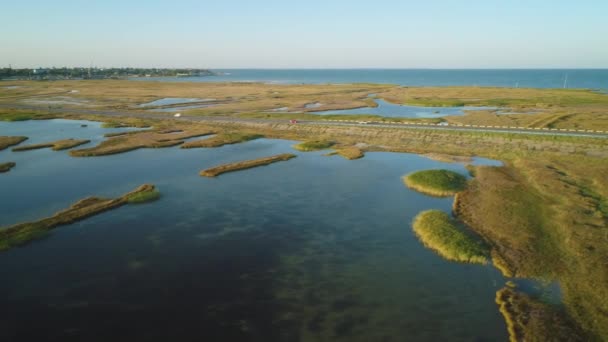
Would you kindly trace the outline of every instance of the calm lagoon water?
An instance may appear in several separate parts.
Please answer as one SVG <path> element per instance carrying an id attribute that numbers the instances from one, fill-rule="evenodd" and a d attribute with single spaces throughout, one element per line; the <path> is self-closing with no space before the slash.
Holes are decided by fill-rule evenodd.
<path id="1" fill-rule="evenodd" d="M 492 107 L 474 107 L 470 106 L 460 107 L 432 107 L 412 106 L 393 104 L 381 99 L 373 99 L 379 105 L 376 107 L 368 107 L 352 109 L 338 110 L 333 110 L 313 112 L 313 114 L 327 115 L 344 114 L 365 114 L 376 115 L 386 117 L 400 117 L 423 118 L 433 118 L 451 115 L 464 115 L 466 110 L 474 110 L 495 109 Z"/>
<path id="2" fill-rule="evenodd" d="M 261 82 L 279 84 L 311 84 L 334 83 L 372 83 L 395 84 L 413 86 L 488 86 L 511 87 L 552 88 L 562 88 L 567 74 L 567 88 L 573 88 L 608 89 L 608 69 L 464 69 L 460 70 L 456 69 L 226 69 L 214 71 L 222 74 L 218 76 L 204 77 L 165 78 L 141 78 L 135 80 L 149 80 L 153 79 L 163 81 L 186 82 Z"/>
<path id="3" fill-rule="evenodd" d="M 16 169 L 0 176 L 0 226 L 44 217 L 88 195 L 118 196 L 143 183 L 155 183 L 163 194 L 159 201 L 142 205 L 122 207 L 53 231 L 48 238 L 0 254 L 0 308 L 0 341 L 487 341 L 507 341 L 506 327 L 494 301 L 495 293 L 506 281 L 493 267 L 448 262 L 422 246 L 412 232 L 410 222 L 419 211 L 433 208 L 449 211 L 452 199 L 432 198 L 406 189 L 400 176 L 419 169 L 444 168 L 466 173 L 463 165 L 443 163 L 412 154 L 368 153 L 363 159 L 352 161 L 321 155 L 325 152 L 301 153 L 293 150 L 291 141 L 261 139 L 246 143 L 212 149 L 145 149 L 106 157 L 72 158 L 64 151 L 39 150 L 19 153 L 0 151 L 0 161 L 17 161 Z M 33 143 L 68 137 L 99 139 L 101 134 L 113 130 L 100 128 L 98 123 L 60 120 L 0 123 L 0 135 L 29 135 Z M 297 159 L 209 179 L 198 176 L 199 170 L 222 163 L 289 152 L 299 155 Z M 495 161 L 476 159 L 477 163 L 497 165 Z"/>

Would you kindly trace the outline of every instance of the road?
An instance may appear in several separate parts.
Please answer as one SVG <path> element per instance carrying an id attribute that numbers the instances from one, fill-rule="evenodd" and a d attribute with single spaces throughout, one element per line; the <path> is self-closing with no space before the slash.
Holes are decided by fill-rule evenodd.
<path id="1" fill-rule="evenodd" d="M 510 127 L 506 126 L 464 125 L 451 125 L 413 122 L 409 123 L 405 122 L 397 122 L 393 123 L 369 121 L 333 120 L 298 120 L 297 124 L 308 125 L 375 127 L 388 128 L 439 130 L 505 133 L 581 137 L 608 138 L 608 131 L 566 129 L 544 128 Z M 8 104 L 0 104 L 0 108 L 39 110 L 47 111 L 53 113 L 87 114 L 114 117 L 131 117 L 149 119 L 173 119 L 183 121 L 202 122 L 267 123 L 288 123 L 288 119 L 268 119 L 242 118 L 226 116 L 215 116 L 211 117 L 199 116 L 191 116 L 183 115 L 177 119 L 174 114 L 152 113 L 148 113 L 136 111 L 120 110 L 102 110 L 71 108 L 46 108 L 37 106 Z"/>

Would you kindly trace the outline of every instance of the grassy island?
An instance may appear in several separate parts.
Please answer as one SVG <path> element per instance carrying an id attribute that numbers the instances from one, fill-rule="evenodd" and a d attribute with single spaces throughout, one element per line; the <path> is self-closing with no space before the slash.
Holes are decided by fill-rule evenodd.
<path id="1" fill-rule="evenodd" d="M 0 173 L 8 172 L 11 169 L 16 166 L 16 163 L 12 162 L 8 162 L 4 163 L 0 163 Z"/>
<path id="2" fill-rule="evenodd" d="M 119 207 L 128 203 L 133 203 L 131 199 L 138 198 L 145 198 L 158 193 L 154 185 L 148 184 L 144 184 L 133 191 L 114 199 L 106 199 L 95 197 L 89 197 L 75 203 L 67 209 L 58 212 L 52 216 L 33 222 L 22 223 L 4 228 L 0 228 L 0 251 L 7 250 L 14 247 L 23 245 L 31 241 L 45 236 L 54 228 L 61 225 L 66 225 L 100 213 L 109 210 Z"/>
<path id="3" fill-rule="evenodd" d="M 433 196 L 444 197 L 451 196 L 458 192 L 463 191 L 466 187 L 466 178 L 458 173 L 451 171 L 441 169 L 443 170 L 425 170 L 412 173 L 404 177 L 404 182 L 409 188 Z"/>
<path id="4" fill-rule="evenodd" d="M 292 147 L 300 151 L 306 152 L 322 150 L 327 149 L 331 147 L 335 144 L 333 141 L 323 140 L 312 140 L 310 141 L 303 142 Z"/>
<path id="5" fill-rule="evenodd" d="M 90 142 L 90 140 L 63 139 L 57 141 L 46 143 L 37 144 L 22 146 L 13 148 L 12 151 L 18 152 L 46 148 L 52 148 L 52 150 L 56 151 L 68 149 L 85 144 Z"/>
<path id="6" fill-rule="evenodd" d="M 181 148 L 206 148 L 219 147 L 224 145 L 235 144 L 249 141 L 261 138 L 264 136 L 259 134 L 235 133 L 221 133 L 212 137 L 205 139 L 187 142 L 182 145 Z"/>
<path id="7" fill-rule="evenodd" d="M 510 342 L 525 341 L 586 341 L 588 340 L 562 309 L 549 304 L 543 303 L 513 289 L 507 286 L 503 288 L 496 293 L 496 301 L 502 314 L 505 319 L 510 338 Z"/>
<path id="8" fill-rule="evenodd" d="M 341 148 L 336 150 L 337 154 L 349 160 L 353 160 L 363 158 L 364 156 L 364 152 L 360 149 L 354 146 L 350 146 L 348 147 Z"/>
<path id="9" fill-rule="evenodd" d="M 286 161 L 297 156 L 293 154 L 281 154 L 278 155 L 251 160 L 225 164 L 221 165 L 201 171 L 200 174 L 201 176 L 210 177 L 215 177 L 223 173 L 241 170 L 255 167 L 262 166 L 281 161 Z"/>
<path id="10" fill-rule="evenodd" d="M 487 263 L 489 252 L 488 247 L 480 241 L 463 232 L 447 214 L 438 210 L 428 210 L 417 215 L 413 223 L 413 230 L 423 243 L 427 247 L 434 250 L 446 259 L 461 262 L 479 263 L 483 264 Z"/>
<path id="11" fill-rule="evenodd" d="M 28 137 L 22 136 L 0 136 L 0 150 L 3 150 L 11 146 L 16 145 L 28 139 Z"/>

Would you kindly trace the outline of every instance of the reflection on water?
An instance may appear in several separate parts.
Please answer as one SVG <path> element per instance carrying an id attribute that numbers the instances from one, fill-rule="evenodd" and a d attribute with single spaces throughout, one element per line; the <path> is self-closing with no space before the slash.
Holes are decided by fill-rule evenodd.
<path id="1" fill-rule="evenodd" d="M 411 154 L 367 153 L 364 159 L 353 161 L 321 155 L 325 152 L 303 153 L 290 149 L 294 142 L 261 139 L 214 149 L 144 149 L 117 155 L 89 158 L 70 158 L 67 153 L 43 150 L 20 153 L 0 151 L 0 159 L 18 161 L 15 170 L 0 176 L 0 189 L 11 195 L 0 198 L 0 225 L 5 225 L 50 214 L 87 195 L 117 196 L 145 182 L 157 184 L 163 196 L 159 201 L 139 206 L 126 206 L 53 231 L 49 238 L 0 254 L 0 267 L 4 274 L 0 283 L 0 340 L 173 341 L 302 341 L 507 340 L 506 328 L 494 302 L 495 293 L 506 281 L 493 267 L 447 262 L 422 246 L 412 232 L 410 222 L 419 211 L 434 208 L 450 211 L 451 199 L 432 198 L 409 190 L 402 184 L 400 176 L 419 169 L 445 168 L 467 174 L 462 164 L 448 164 Z M 31 134 L 33 141 L 75 136 L 82 129 L 98 135 L 95 123 L 81 129 L 79 120 L 1 124 L 2 135 Z M 211 179 L 198 176 L 199 170 L 219 164 L 286 152 L 299 155 L 291 161 L 228 174 Z M 30 125 L 48 124 L 49 130 L 36 133 Z M 477 163 L 496 163 L 478 158 Z"/>
<path id="2" fill-rule="evenodd" d="M 354 109 L 334 110 L 311 112 L 314 114 L 326 115 L 333 114 L 362 114 L 377 115 L 387 117 L 399 117 L 422 118 L 433 118 L 451 115 L 465 115 L 464 111 L 473 110 L 482 110 L 495 109 L 492 107 L 474 107 L 470 106 L 460 107 L 429 107 L 415 106 L 399 105 L 390 103 L 381 99 L 373 99 L 379 105 L 376 107 L 367 107 Z"/>
<path id="3" fill-rule="evenodd" d="M 163 98 L 154 101 L 138 105 L 141 107 L 154 106 L 159 106 L 172 105 L 189 103 L 194 102 L 212 101 L 215 99 L 210 99 L 190 98 Z"/>

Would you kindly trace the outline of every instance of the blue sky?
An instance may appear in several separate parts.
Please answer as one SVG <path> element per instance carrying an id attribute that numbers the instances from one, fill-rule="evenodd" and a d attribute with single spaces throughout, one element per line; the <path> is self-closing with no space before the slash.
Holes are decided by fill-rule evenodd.
<path id="1" fill-rule="evenodd" d="M 19 0 L 3 2 L 0 26 L 0 66 L 26 67 L 45 66 L 133 66 L 158 67 L 265 68 L 608 68 L 608 1 L 604 0 L 502 0 L 437 0 L 415 1 L 404 0 L 348 1 L 343 0 L 261 1 L 230 0 L 214 1 L 115 1 L 72 1 L 66 0 L 44 1 Z"/>

